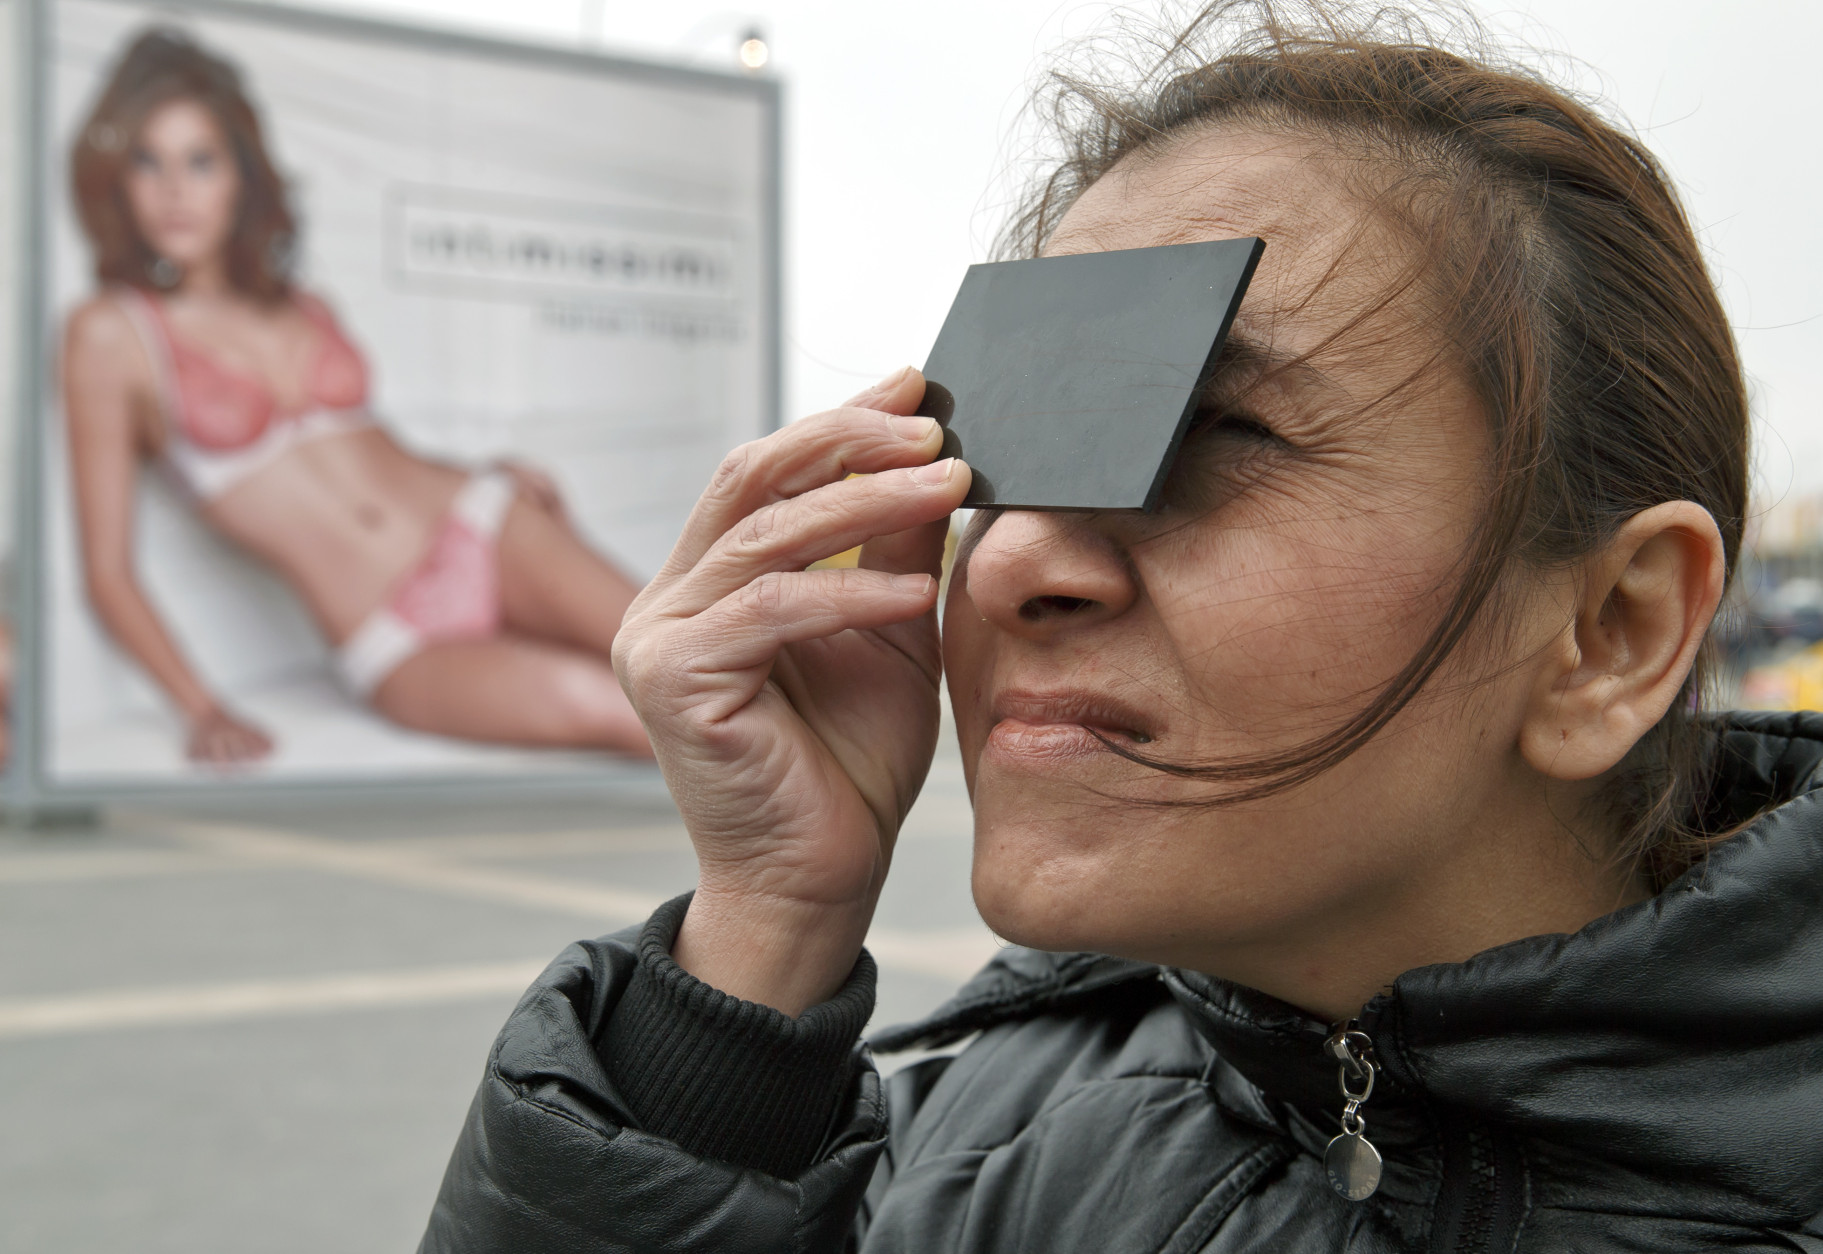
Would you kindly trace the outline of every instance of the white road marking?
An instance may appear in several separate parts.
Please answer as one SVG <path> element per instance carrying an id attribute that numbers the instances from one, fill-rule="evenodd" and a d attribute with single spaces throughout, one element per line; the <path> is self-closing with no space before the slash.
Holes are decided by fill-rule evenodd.
<path id="1" fill-rule="evenodd" d="M 0 883 L 87 878 L 85 865 L 103 874 L 138 875 L 249 867 L 304 868 L 462 898 L 575 915 L 600 932 L 642 922 L 664 900 L 657 895 L 592 883 L 449 861 L 450 856 L 508 857 L 511 841 L 523 852 L 540 837 L 479 836 L 354 842 L 244 825 L 203 822 L 159 822 L 155 830 L 179 843 L 177 849 L 26 854 L 0 861 Z M 159 988 L 108 990 L 59 996 L 0 999 L 0 1039 L 436 1003 L 518 992 L 528 985 L 545 961 L 514 962 Z M 866 940 L 881 969 L 952 981 L 965 980 L 996 954 L 1001 943 L 980 924 L 930 931 L 874 927 Z M 564 852 L 613 848 L 612 833 L 544 833 L 544 845 Z M 654 847 L 682 842 L 681 829 L 670 826 L 621 834 Z"/>
<path id="2" fill-rule="evenodd" d="M 546 959 L 513 962 L 356 973 L 202 985 L 104 990 L 64 996 L 0 999 L 0 1040 L 147 1027 L 186 1025 L 287 1015 L 415 1006 L 513 995 L 523 991 L 548 963 Z"/>
<path id="3" fill-rule="evenodd" d="M 669 824 L 622 830 L 583 829 L 532 833 L 492 833 L 365 840 L 358 847 L 420 858 L 485 860 L 688 850 L 688 838 L 681 825 Z M 244 857 L 223 853 L 201 855 L 188 848 L 37 850 L 17 852 L 0 845 L 0 885 L 15 883 L 59 882 L 245 870 L 250 863 Z M 269 854 L 255 861 L 271 863 Z"/>
<path id="4" fill-rule="evenodd" d="M 690 843 L 684 827 L 676 823 L 624 829 L 582 829 L 519 833 L 482 833 L 427 837 L 386 838 L 376 843 L 400 850 L 417 849 L 437 857 L 481 860 L 666 851 L 690 852 Z"/>
<path id="5" fill-rule="evenodd" d="M 517 961 L 179 986 L 109 989 L 59 996 L 0 998 L 0 1040 L 90 1033 L 133 1028 L 171 1027 L 296 1015 L 397 1008 L 511 996 L 522 992 L 548 963 L 549 957 Z M 997 942 L 985 929 L 922 933 L 875 929 L 866 942 L 881 966 L 946 979 L 966 978 L 991 956 Z"/>
<path id="6" fill-rule="evenodd" d="M 193 822 L 161 825 L 161 829 L 196 851 L 233 857 L 248 863 L 302 867 L 468 898 L 577 914 L 613 928 L 644 920 L 662 901 L 662 897 L 588 883 L 520 873 L 493 867 L 472 867 L 448 862 L 398 843 L 379 845 L 343 841 L 247 826 Z"/>
<path id="7" fill-rule="evenodd" d="M 162 827 L 197 852 L 255 862 L 300 866 L 456 896 L 577 915 L 606 930 L 644 921 L 666 898 L 583 881 L 572 881 L 492 867 L 474 867 L 446 862 L 406 843 L 362 844 L 245 826 L 191 823 Z M 874 927 L 866 941 L 881 968 L 949 980 L 966 980 L 997 953 L 1002 944 L 983 924 L 947 929 L 917 930 Z"/>
<path id="8" fill-rule="evenodd" d="M 151 849 L 147 850 L 88 850 L 65 852 L 34 852 L 0 857 L 0 884 L 65 882 L 219 871 L 237 866 L 235 861 L 194 853 L 186 850 Z"/>

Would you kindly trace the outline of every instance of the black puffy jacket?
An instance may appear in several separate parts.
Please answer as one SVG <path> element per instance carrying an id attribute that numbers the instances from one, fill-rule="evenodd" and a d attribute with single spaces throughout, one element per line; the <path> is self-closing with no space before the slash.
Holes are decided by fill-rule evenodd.
<path id="1" fill-rule="evenodd" d="M 813 1165 L 789 1180 L 696 1155 L 636 1127 L 596 1048 L 637 957 L 627 935 L 571 946 L 527 994 L 499 1039 L 442 1188 L 422 1250 L 570 1254 L 612 1250 L 945 1252 L 1536 1251 L 1823 1251 L 1823 715 L 1744 716 L 1734 719 L 1713 822 L 1726 827 L 1773 806 L 1660 896 L 1599 919 L 1575 934 L 1530 937 L 1456 963 L 1407 971 L 1361 1017 L 1381 1069 L 1368 1130 L 1386 1160 L 1383 1184 L 1368 1201 L 1347 1202 L 1326 1181 L 1321 1156 L 1340 1115 L 1337 1062 L 1322 1051 L 1330 1027 L 1279 1001 L 1203 976 L 1099 957 L 1009 950 L 928 1021 L 875 1039 L 878 1050 L 967 1046 L 904 1068 L 886 1082 L 861 1064 Z"/>

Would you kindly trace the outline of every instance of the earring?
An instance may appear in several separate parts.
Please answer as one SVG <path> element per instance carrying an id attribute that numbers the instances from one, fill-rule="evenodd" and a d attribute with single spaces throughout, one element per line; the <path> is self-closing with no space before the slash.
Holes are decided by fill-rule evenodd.
<path id="1" fill-rule="evenodd" d="M 150 262 L 147 267 L 148 276 L 155 287 L 168 290 L 175 287 L 181 278 L 181 272 L 177 264 L 165 257 L 157 257 Z"/>

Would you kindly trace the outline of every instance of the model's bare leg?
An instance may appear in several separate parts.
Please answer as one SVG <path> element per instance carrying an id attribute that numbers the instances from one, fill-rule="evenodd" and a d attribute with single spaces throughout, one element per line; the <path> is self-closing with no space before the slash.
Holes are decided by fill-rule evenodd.
<path id="1" fill-rule="evenodd" d="M 373 696 L 374 708 L 397 723 L 418 730 L 478 741 L 548 747 L 599 748 L 639 756 L 651 756 L 646 736 L 605 659 L 589 652 L 522 637 L 502 636 L 490 640 L 435 643 L 407 660 L 381 682 Z"/>
<path id="2" fill-rule="evenodd" d="M 640 587 L 590 548 L 561 516 L 520 496 L 509 510 L 497 543 L 503 616 L 510 629 L 522 634 L 573 645 L 607 657 L 624 612 Z"/>

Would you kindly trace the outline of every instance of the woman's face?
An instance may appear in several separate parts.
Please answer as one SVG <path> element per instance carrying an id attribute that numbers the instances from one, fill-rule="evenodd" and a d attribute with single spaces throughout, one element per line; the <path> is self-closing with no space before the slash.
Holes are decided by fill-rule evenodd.
<path id="1" fill-rule="evenodd" d="M 1092 731 L 1174 763 L 1220 762 L 1303 745 L 1363 707 L 1423 643 L 1463 575 L 1457 563 L 1486 499 L 1489 436 L 1482 408 L 1458 368 L 1429 362 L 1439 348 L 1420 311 L 1401 300 L 1347 330 L 1411 254 L 1338 187 L 1342 157 L 1309 141 L 1251 133 L 1203 133 L 1158 157 L 1124 163 L 1080 198 L 1054 236 L 1052 254 L 1121 249 L 1259 235 L 1268 245 L 1229 342 L 1231 359 L 1176 464 L 1160 514 L 1002 512 L 975 516 L 943 620 L 948 681 L 976 811 L 975 894 L 985 919 L 1001 936 L 1040 948 L 1097 950 L 1200 969 L 1271 989 L 1265 969 L 1295 947 L 1412 899 L 1492 831 L 1485 821 L 1533 785 L 1514 748 L 1528 683 L 1486 656 L 1455 662 L 1373 742 L 1313 782 L 1269 799 L 1220 809 L 1132 804 L 1207 799 L 1212 786 L 1173 778 L 1108 752 Z M 1540 642 L 1517 611 L 1508 647 Z M 1308 358 L 1267 377 L 1274 361 Z"/>
<path id="2" fill-rule="evenodd" d="M 241 191 L 239 172 L 223 131 L 212 113 L 199 102 L 176 99 L 155 109 L 147 118 L 130 150 L 126 182 L 128 200 L 137 229 L 153 252 L 185 270 L 217 260 L 233 232 Z"/>

